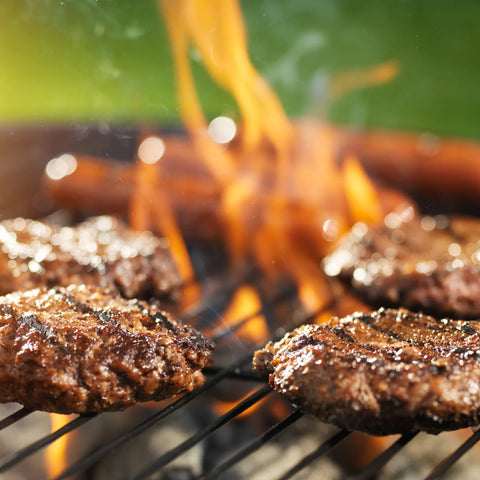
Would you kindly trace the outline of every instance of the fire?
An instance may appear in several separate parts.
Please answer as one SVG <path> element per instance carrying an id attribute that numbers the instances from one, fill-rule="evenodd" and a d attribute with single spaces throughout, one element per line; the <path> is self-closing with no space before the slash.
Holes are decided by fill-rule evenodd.
<path id="1" fill-rule="evenodd" d="M 373 187 L 362 168 L 357 158 L 349 156 L 345 159 L 344 172 L 344 187 L 352 218 L 356 221 L 361 221 L 369 223 L 377 223 L 382 217 L 382 213 L 377 192 Z"/>
<path id="2" fill-rule="evenodd" d="M 70 441 L 69 436 L 64 435 L 58 439 L 46 449 L 45 456 L 47 474 L 47 478 L 55 478 L 67 468 L 67 457 L 66 452 L 69 441 Z M 65 426 L 72 418 L 73 416 L 50 413 L 51 425 L 51 431 L 54 432 Z"/>
<path id="3" fill-rule="evenodd" d="M 214 150 L 220 151 L 205 135 L 206 123 L 195 89 L 188 54 L 189 42 L 193 43 L 198 50 L 207 69 L 215 81 L 235 97 L 244 118 L 243 142 L 248 150 L 256 150 L 259 144 L 265 140 L 275 147 L 280 156 L 285 156 L 293 140 L 293 131 L 278 99 L 268 85 L 251 64 L 248 53 L 245 27 L 243 23 L 241 11 L 237 0 L 158 0 L 167 22 L 169 30 L 177 76 L 177 85 L 181 111 L 185 125 L 190 133 L 205 149 L 205 159 L 216 171 L 220 168 L 222 176 L 229 172 L 233 173 L 235 169 L 232 158 L 227 155 L 221 155 L 217 158 L 210 158 L 209 153 Z"/>
<path id="4" fill-rule="evenodd" d="M 375 437 L 358 432 L 354 432 L 346 438 L 338 454 L 340 459 L 347 470 L 353 472 L 358 472 L 365 468 L 369 463 L 373 461 L 396 440 L 398 436 Z"/>
<path id="5" fill-rule="evenodd" d="M 322 123 L 304 120 L 293 123 L 287 117 L 278 98 L 251 63 L 248 54 L 246 30 L 238 0 L 157 0 L 166 21 L 172 48 L 181 116 L 197 155 L 219 191 L 219 210 L 233 269 L 241 269 L 246 260 L 253 259 L 267 276 L 289 275 L 299 284 L 300 296 L 309 312 L 322 307 L 328 298 L 328 286 L 319 272 L 318 262 L 332 248 L 332 244 L 357 221 L 376 222 L 386 213 L 375 188 L 357 160 L 351 156 L 336 158 L 337 136 L 333 129 Z M 180 271 L 186 282 L 193 281 L 194 273 L 168 194 L 168 187 L 162 162 L 163 149 L 159 157 L 146 163 L 139 151 L 136 176 L 136 187 L 130 211 L 132 223 L 137 228 L 155 229 L 168 238 Z M 234 97 L 239 107 L 241 120 L 238 127 L 229 120 L 230 130 L 227 136 L 215 134 L 204 115 L 196 90 L 189 59 L 189 49 L 193 46 L 198 50 L 206 68 L 214 80 Z M 396 74 L 399 66 L 393 61 L 368 70 L 335 76 L 332 82 L 332 95 L 337 96 L 360 86 L 390 81 Z"/>
<path id="6" fill-rule="evenodd" d="M 399 69 L 398 63 L 394 61 L 388 61 L 369 69 L 364 69 L 356 71 L 351 71 L 335 75 L 332 81 L 331 92 L 331 96 L 334 98 L 340 97 L 353 90 L 355 90 L 364 86 L 371 86 L 377 84 L 381 84 L 393 80 L 398 73 Z"/>
<path id="7" fill-rule="evenodd" d="M 221 416 L 226 414 L 233 408 L 250 396 L 258 387 L 250 389 L 246 394 L 232 401 L 217 400 L 213 402 L 212 406 L 217 415 Z M 266 397 L 257 402 L 241 413 L 236 416 L 236 420 L 244 418 L 249 417 L 255 412 L 259 411 L 267 402 L 270 403 L 268 397 Z"/>
<path id="8" fill-rule="evenodd" d="M 258 294 L 255 289 L 248 285 L 242 285 L 236 291 L 228 307 L 222 315 L 221 324 L 217 326 L 222 330 L 227 326 L 235 327 L 236 323 L 244 319 L 248 319 L 245 323 L 236 329 L 236 334 L 241 338 L 256 346 L 261 345 L 267 341 L 271 336 L 268 330 L 266 320 L 264 315 L 260 314 L 262 304 Z M 215 330 L 211 335 L 215 336 Z"/>
<path id="9" fill-rule="evenodd" d="M 194 282 L 194 272 L 186 246 L 170 204 L 170 200 L 167 194 L 167 188 L 160 169 L 155 168 L 155 164 L 162 158 L 165 148 L 163 142 L 159 137 L 149 136 L 140 143 L 138 151 L 139 160 L 136 172 L 136 187 L 130 206 L 131 210 L 130 215 L 132 226 L 140 230 L 147 230 L 151 228 L 150 220 L 153 219 L 156 228 L 169 240 L 171 251 L 179 272 L 186 285 L 183 292 L 182 301 L 185 307 L 193 304 L 199 299 L 199 288 Z"/>

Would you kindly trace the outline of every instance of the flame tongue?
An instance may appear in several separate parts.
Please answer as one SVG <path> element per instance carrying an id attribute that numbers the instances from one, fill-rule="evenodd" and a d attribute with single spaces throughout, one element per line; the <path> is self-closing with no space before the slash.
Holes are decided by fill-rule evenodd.
<path id="1" fill-rule="evenodd" d="M 248 150 L 253 150 L 266 140 L 278 151 L 281 157 L 286 155 L 293 141 L 293 130 L 279 100 L 251 63 L 248 54 L 245 28 L 238 0 L 158 0 L 166 18 L 172 45 L 177 75 L 177 83 L 181 112 L 186 126 L 190 132 L 197 137 L 206 129 L 206 123 L 194 85 L 188 54 L 189 42 L 193 43 L 201 55 L 205 66 L 215 81 L 235 97 L 243 117 L 243 142 Z"/>
<path id="2" fill-rule="evenodd" d="M 72 435 L 71 433 L 69 436 L 63 436 L 56 440 L 56 442 L 49 446 L 46 451 L 45 457 L 47 473 L 48 478 L 55 478 L 67 468 L 67 447 Z M 63 415 L 50 413 L 52 433 L 63 427 L 73 419 L 73 415 Z"/>
<path id="3" fill-rule="evenodd" d="M 318 122 L 304 121 L 292 125 L 275 94 L 252 65 L 248 56 L 246 34 L 238 0 L 157 0 L 166 20 L 172 46 L 181 114 L 185 125 L 202 160 L 217 184 L 221 193 L 219 209 L 225 225 L 225 236 L 234 267 L 239 267 L 251 256 L 269 276 L 288 273 L 298 282 L 309 309 L 315 309 L 324 303 L 326 289 L 316 262 L 327 253 L 331 244 L 356 221 L 376 221 L 384 215 L 379 206 L 376 192 L 357 160 L 349 157 L 341 168 L 333 156 L 337 139 L 332 130 Z M 140 228 L 155 228 L 169 238 L 183 278 L 192 278 L 193 273 L 186 250 L 167 197 L 160 164 L 156 169 L 156 181 L 152 165 L 140 165 L 138 173 L 138 187 L 131 211 L 133 224 Z M 228 145 L 217 143 L 208 133 L 207 123 L 195 88 L 188 52 L 192 45 L 197 48 L 207 69 L 215 81 L 233 95 L 238 104 L 242 117 L 241 134 Z M 344 89 L 356 83 L 368 82 L 395 75 L 392 67 L 351 79 L 342 83 Z M 313 300 L 312 291 L 322 292 L 318 301 Z"/>

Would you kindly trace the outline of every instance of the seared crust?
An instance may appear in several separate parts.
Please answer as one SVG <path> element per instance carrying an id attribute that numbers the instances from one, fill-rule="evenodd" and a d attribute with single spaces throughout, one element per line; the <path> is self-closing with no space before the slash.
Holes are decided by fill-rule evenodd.
<path id="1" fill-rule="evenodd" d="M 160 239 L 149 232 L 140 232 L 129 229 L 125 224 L 111 216 L 101 216 L 91 218 L 76 226 L 60 228 L 46 222 L 20 218 L 0 222 L 0 295 L 14 291 L 31 289 L 41 286 L 52 287 L 58 285 L 67 286 L 71 284 L 90 284 L 117 290 L 127 298 L 146 298 L 151 295 L 160 296 L 171 295 L 179 288 L 181 281 L 166 240 Z"/>
<path id="2" fill-rule="evenodd" d="M 476 425 L 480 422 L 480 326 L 475 322 L 440 320 L 403 310 L 381 309 L 371 314 L 357 313 L 342 319 L 334 317 L 325 325 L 305 325 L 288 334 L 278 343 L 271 343 L 255 354 L 254 366 L 261 375 L 268 376 L 271 386 L 299 407 L 326 422 L 351 430 L 359 430 L 369 434 L 382 435 L 422 430 L 434 433 Z"/>
<path id="3" fill-rule="evenodd" d="M 62 413 L 81 413 L 123 409 L 137 402 L 164 399 L 200 386 L 205 381 L 201 370 L 209 361 L 213 346 L 204 336 L 190 327 L 179 323 L 167 313 L 142 301 L 124 299 L 93 286 L 69 286 L 49 290 L 42 288 L 0 297 L 0 402 L 18 402 L 30 408 Z"/>
<path id="4" fill-rule="evenodd" d="M 480 318 L 480 220 L 463 217 L 441 217 L 437 219 L 429 217 L 404 223 L 394 221 L 380 227 L 357 224 L 341 243 L 336 251 L 324 261 L 324 268 L 327 274 L 340 276 L 349 280 L 354 288 L 370 302 L 377 305 L 394 305 L 424 311 L 441 316 L 448 315 L 454 318 Z"/>

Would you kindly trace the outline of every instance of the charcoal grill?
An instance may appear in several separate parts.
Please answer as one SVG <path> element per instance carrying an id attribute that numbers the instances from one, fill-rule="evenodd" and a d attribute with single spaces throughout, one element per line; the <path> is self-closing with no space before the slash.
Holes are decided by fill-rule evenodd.
<path id="1" fill-rule="evenodd" d="M 140 435 L 148 435 L 162 428 L 163 424 L 175 414 L 191 411 L 195 402 L 202 400 L 207 404 L 212 403 L 223 385 L 230 390 L 233 383 L 235 396 L 233 407 L 223 414 L 217 414 L 182 441 L 167 445 L 163 451 L 142 465 L 138 465 L 135 472 L 127 478 L 187 478 L 204 479 L 231 478 L 230 473 L 240 465 L 249 462 L 253 455 L 261 453 L 265 447 L 290 434 L 307 416 L 284 401 L 256 376 L 251 369 L 251 361 L 254 349 L 264 345 L 251 345 L 237 351 L 205 371 L 208 380 L 202 387 L 166 405 L 162 404 L 146 418 L 127 426 L 116 436 L 83 457 L 70 463 L 56 479 L 77 478 L 94 478 L 91 474 L 93 468 L 104 460 L 106 456 L 122 448 L 130 448 Z M 192 259 L 201 259 L 195 266 L 205 294 L 202 302 L 185 317 L 201 330 L 211 327 L 218 319 L 239 284 L 249 281 L 261 296 L 262 308 L 254 314 L 237 319 L 228 327 L 216 329 L 213 340 L 220 342 L 236 336 L 236 330 L 249 323 L 259 314 L 263 314 L 272 340 L 284 335 L 279 307 L 288 304 L 291 311 L 297 309 L 299 303 L 295 286 L 289 284 L 273 287 L 252 268 L 233 280 L 230 275 L 212 275 L 205 265 L 205 252 L 200 248 L 192 253 Z M 182 477 L 167 476 L 166 472 L 172 462 L 210 439 L 233 423 L 248 409 L 273 396 L 285 405 L 283 416 L 254 431 L 249 431 L 249 437 L 232 445 L 230 451 L 224 452 L 199 471 Z M 115 157 L 119 156 L 111 145 L 119 146 L 117 141 L 112 142 L 112 132 L 102 132 L 95 128 L 78 126 L 71 129 L 42 129 L 39 136 L 50 149 L 41 148 L 45 161 L 77 141 L 88 154 L 109 153 Z M 7 456 L 0 457 L 0 477 L 5 478 L 18 478 L 17 470 L 27 461 L 64 436 L 78 434 L 84 425 L 100 423 L 106 414 L 78 416 L 58 430 L 36 439 Z M 310 443 L 308 449 L 272 476 L 272 480 L 288 479 L 300 475 L 313 465 L 321 467 L 326 456 L 348 440 L 352 433 L 344 430 L 334 431 L 330 429 L 328 434 Z M 27 148 L 27 140 L 32 138 L 31 130 L 16 130 L 13 136 L 5 128 L 3 132 L 4 155 L 10 162 L 8 166 L 16 175 L 33 166 L 40 171 L 38 151 Z M 402 454 L 409 443 L 418 440 L 419 435 L 413 433 L 400 437 L 365 467 L 352 476 L 358 480 L 372 478 L 379 474 L 388 462 Z M 428 479 L 439 478 L 452 467 L 480 440 L 480 430 L 476 430 L 438 464 L 431 464 Z M 0 421 L 0 434 L 9 435 L 9 430 L 36 415 L 49 415 L 20 408 Z M 27 209 L 15 203 L 15 197 L 34 194 L 39 185 L 31 183 L 3 200 L 2 211 L 13 215 L 26 213 Z M 122 142 L 124 157 L 130 157 L 136 143 L 136 129 L 117 129 L 113 135 Z M 297 318 L 295 324 L 307 323 L 314 316 L 305 313 L 302 318 Z M 328 308 L 341 299 L 333 288 L 332 298 Z M 315 419 L 309 420 L 306 428 L 322 423 Z M 243 394 L 255 384 L 254 391 L 245 398 Z M 121 415 L 129 416 L 130 409 Z M 287 442 L 287 451 L 293 446 Z M 16 439 L 8 438 L 12 445 Z"/>
<path id="2" fill-rule="evenodd" d="M 257 386 L 246 398 L 236 399 L 233 408 L 222 415 L 218 415 L 179 444 L 170 446 L 156 458 L 152 458 L 148 464 L 138 467 L 138 471 L 130 478 L 137 480 L 148 478 L 165 478 L 158 475 L 167 468 L 170 463 L 213 435 L 231 422 L 235 421 L 241 414 L 267 397 L 276 396 L 269 386 L 261 381 L 250 368 L 253 351 L 237 355 L 226 365 L 214 365 L 206 369 L 207 381 L 202 387 L 179 398 L 155 412 L 144 420 L 129 427 L 115 438 L 67 467 L 56 479 L 77 478 L 90 478 L 86 472 L 109 453 L 134 442 L 137 436 L 163 427 L 161 422 L 174 413 L 188 410 L 196 399 L 204 398 L 210 403 L 214 391 L 226 381 L 241 385 L 256 382 Z M 228 476 L 229 470 L 249 460 L 249 456 L 263 448 L 267 443 L 284 434 L 305 415 L 293 406 L 287 405 L 285 415 L 263 431 L 256 432 L 240 446 L 236 446 L 232 451 L 217 458 L 214 466 L 183 478 L 201 479 L 232 478 Z M 76 431 L 86 423 L 98 422 L 104 413 L 76 417 L 60 429 L 40 438 L 6 458 L 0 459 L 0 474 L 8 479 L 8 473 L 27 458 L 47 447 L 61 437 Z M 302 456 L 275 476 L 275 480 L 285 480 L 293 477 L 325 456 L 336 446 L 353 433 L 341 429 L 312 446 L 311 451 Z M 199 324 L 206 326 L 213 321 L 212 310 L 227 302 L 234 288 L 234 282 L 223 282 L 216 278 L 215 283 L 224 285 L 205 300 L 188 316 Z M 417 433 L 402 435 L 363 469 L 352 476 L 357 480 L 374 478 L 393 457 L 400 454 L 406 445 L 416 437 Z M 462 456 L 480 440 L 480 430 L 477 430 L 438 465 L 432 467 L 428 479 L 440 478 L 448 469 L 461 460 Z M 284 289 L 273 298 L 262 298 L 264 307 L 255 314 L 264 314 L 273 339 L 281 334 L 283 330 L 271 326 L 278 325 L 277 319 L 272 317 L 278 303 L 286 301 L 291 302 L 296 292 Z M 250 321 L 255 315 L 236 319 L 233 325 L 219 330 L 214 339 L 218 341 L 235 335 L 236 330 Z M 0 430 L 4 430 L 34 413 L 26 408 L 21 408 L 0 421 Z M 306 315 L 301 322 L 308 322 L 312 316 Z M 332 297 L 332 302 L 339 300 Z"/>

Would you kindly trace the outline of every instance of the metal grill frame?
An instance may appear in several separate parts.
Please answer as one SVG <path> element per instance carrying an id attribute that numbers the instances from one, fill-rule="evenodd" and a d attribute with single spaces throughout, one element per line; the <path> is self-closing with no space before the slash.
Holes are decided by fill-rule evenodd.
<path id="1" fill-rule="evenodd" d="M 84 471 L 101 460 L 108 453 L 127 443 L 154 426 L 173 413 L 187 406 L 198 397 L 205 394 L 225 379 L 235 379 L 241 382 L 254 380 L 263 383 L 254 373 L 244 368 L 252 362 L 253 350 L 228 366 L 224 367 L 213 366 L 205 369 L 207 380 L 203 386 L 186 394 L 140 423 L 130 428 L 114 440 L 72 464 L 54 480 L 67 479 Z M 190 449 L 236 418 L 246 410 L 273 393 L 269 385 L 263 384 L 254 392 L 238 403 L 229 411 L 163 454 L 134 476 L 132 480 L 141 480 L 160 470 Z M 195 478 L 199 480 L 212 480 L 248 457 L 291 426 L 304 415 L 297 409 L 243 446 L 226 458 L 222 458 L 212 470 L 203 472 Z M 100 414 L 78 416 L 61 428 L 35 441 L 8 457 L 0 460 L 0 474 L 3 474 L 30 456 L 47 447 L 58 439 L 102 415 Z M 288 480 L 327 453 L 336 445 L 352 433 L 342 429 L 302 458 L 276 480 Z M 355 476 L 355 480 L 366 480 L 373 477 L 419 433 L 414 432 L 402 436 Z M 436 466 L 427 477 L 428 480 L 438 479 L 480 440 L 480 428 L 460 445 L 455 451 Z M 262 298 L 264 307 L 253 315 L 239 319 L 232 325 L 219 332 L 213 340 L 218 340 L 234 334 L 236 330 L 258 315 L 271 315 L 273 311 L 272 306 L 268 299 Z M 22 408 L 0 421 L 0 431 L 27 417 L 33 412 L 28 409 Z M 192 310 L 188 317 L 201 316 L 209 310 L 209 305 L 219 301 L 219 295 L 225 295 L 225 291 L 221 291 L 200 306 Z M 321 312 L 304 317 L 305 324 Z M 273 319 L 267 319 L 267 323 L 274 325 Z M 324 309 L 330 308 L 333 303 L 329 303 Z M 272 302 L 282 299 L 281 295 Z M 227 290 L 233 293 L 234 287 Z M 333 298 L 334 303 L 339 298 Z"/>

